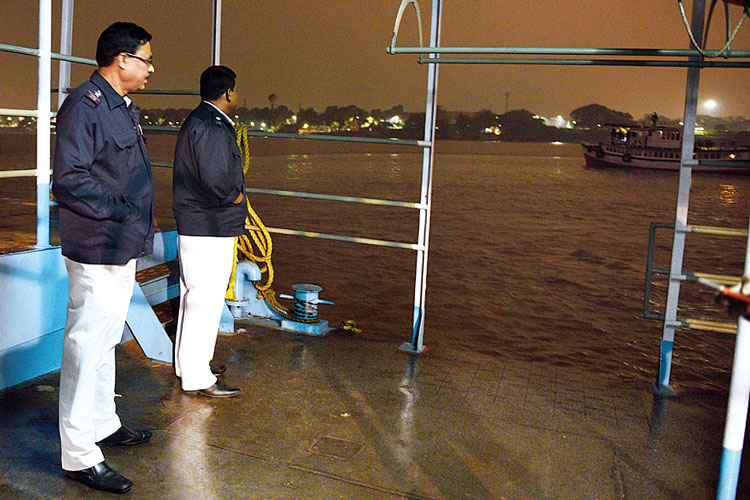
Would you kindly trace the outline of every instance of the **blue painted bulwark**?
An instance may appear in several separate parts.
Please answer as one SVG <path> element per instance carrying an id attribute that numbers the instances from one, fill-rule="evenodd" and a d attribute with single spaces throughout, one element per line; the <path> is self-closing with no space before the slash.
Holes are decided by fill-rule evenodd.
<path id="1" fill-rule="evenodd" d="M 63 258 L 59 246 L 22 252 L 0 255 L 0 391 L 60 369 L 62 346 L 68 300 L 68 280 Z M 153 290 L 155 297 L 148 301 L 139 285 L 135 287 L 124 333 L 124 340 L 129 340 L 131 332 L 147 356 L 153 359 L 165 362 L 172 362 L 172 344 L 150 305 L 158 297 L 175 296 L 172 278 L 166 278 L 162 280 L 163 290 Z M 139 260 L 136 268 L 140 270 L 175 259 L 177 255 L 176 231 L 155 234 L 154 253 Z"/>
<path id="2" fill-rule="evenodd" d="M 7 388 L 59 369 L 62 350 L 62 338 L 65 324 L 68 295 L 68 285 L 67 274 L 59 247 L 10 254 L 0 255 L 0 390 Z"/>

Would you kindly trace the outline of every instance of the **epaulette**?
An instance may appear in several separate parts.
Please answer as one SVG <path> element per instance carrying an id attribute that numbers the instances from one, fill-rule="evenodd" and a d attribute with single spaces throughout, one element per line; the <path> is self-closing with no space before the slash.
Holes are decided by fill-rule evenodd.
<path id="1" fill-rule="evenodd" d="M 87 98 L 83 100 L 92 107 L 98 106 L 101 102 L 101 98 L 102 94 L 101 90 L 97 88 L 98 89 L 92 90 L 87 90 L 83 95 Z"/>

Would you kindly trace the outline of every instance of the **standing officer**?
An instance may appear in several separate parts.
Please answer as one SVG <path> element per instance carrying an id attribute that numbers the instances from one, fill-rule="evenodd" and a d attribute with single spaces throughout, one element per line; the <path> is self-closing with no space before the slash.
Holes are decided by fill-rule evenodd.
<path id="1" fill-rule="evenodd" d="M 232 397 L 239 394 L 240 389 L 231 387 L 212 373 L 210 362 L 213 356 L 225 295 L 233 263 L 235 237 L 243 234 L 247 209 L 244 200 L 244 180 L 239 149 L 232 121 L 229 115 L 236 106 L 236 73 L 224 66 L 211 66 L 202 73 L 200 80 L 201 103 L 188 117 L 182 125 L 176 144 L 173 175 L 173 209 L 178 231 L 178 252 L 180 264 L 180 305 L 175 343 L 175 373 L 181 380 L 182 390 L 212 397 Z"/>
<path id="2" fill-rule="evenodd" d="M 134 285 L 136 258 L 152 253 L 154 229 L 154 187 L 151 169 L 139 123 L 139 109 L 132 105 L 127 93 L 144 89 L 153 70 L 150 33 L 135 24 L 119 22 L 108 27 L 100 36 L 97 43 L 96 59 L 99 67 L 87 81 L 71 92 L 58 111 L 53 180 L 53 192 L 59 205 L 59 228 L 62 250 L 69 280 L 69 296 L 60 379 L 59 420 L 63 469 L 67 476 L 93 488 L 118 493 L 126 493 L 133 483 L 105 464 L 101 447 L 143 443 L 151 437 L 151 431 L 129 429 L 121 424 L 115 406 L 115 346 L 120 342 Z"/>

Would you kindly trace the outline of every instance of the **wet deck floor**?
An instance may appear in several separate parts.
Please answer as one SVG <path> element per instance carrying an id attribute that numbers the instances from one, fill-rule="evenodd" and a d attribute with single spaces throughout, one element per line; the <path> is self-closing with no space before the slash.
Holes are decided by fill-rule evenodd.
<path id="1" fill-rule="evenodd" d="M 146 360 L 134 341 L 118 348 L 118 411 L 124 423 L 153 429 L 152 441 L 139 446 L 104 450 L 107 462 L 136 483 L 125 498 L 136 499 L 566 499 L 711 499 L 715 497 L 724 413 L 700 409 L 685 398 L 655 401 L 648 388 L 614 378 L 607 379 L 574 369 L 493 359 L 479 354 L 429 351 L 416 357 L 398 351 L 395 344 L 342 335 L 314 338 L 251 326 L 246 333 L 219 337 L 216 359 L 228 364 L 226 378 L 244 389 L 240 398 L 219 400 L 182 393 L 170 367 Z M 51 375 L 0 395 L 0 499 L 111 498 L 112 494 L 94 491 L 64 477 L 60 467 L 57 421 L 57 375 Z"/>

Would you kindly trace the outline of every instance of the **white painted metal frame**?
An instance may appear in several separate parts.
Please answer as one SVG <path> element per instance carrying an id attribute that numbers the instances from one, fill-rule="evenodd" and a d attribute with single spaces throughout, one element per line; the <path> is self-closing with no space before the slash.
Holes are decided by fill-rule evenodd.
<path id="1" fill-rule="evenodd" d="M 223 0 L 213 0 L 212 21 L 212 56 L 211 60 L 213 65 L 220 65 L 221 33 L 222 2 Z"/>
<path id="2" fill-rule="evenodd" d="M 51 173 L 50 161 L 51 87 L 51 36 L 52 31 L 51 6 L 51 0 L 39 0 L 39 42 L 38 71 L 37 124 L 37 179 L 37 211 L 36 248 L 46 248 L 50 247 L 49 240 L 50 177 Z"/>
<path id="3" fill-rule="evenodd" d="M 424 145 L 420 201 L 420 209 L 418 243 L 416 266 L 412 331 L 412 341 L 403 343 L 400 349 L 404 351 L 417 354 L 423 352 L 425 348 L 423 341 L 424 336 L 426 292 L 431 210 L 435 131 L 437 102 L 438 72 L 438 64 L 430 63 L 428 67 L 428 78 L 425 111 Z M 434 0 L 432 4 L 432 9 L 430 33 L 430 47 L 439 47 L 440 43 L 442 1 Z"/>
<path id="4" fill-rule="evenodd" d="M 680 285 L 684 279 L 682 270 L 686 232 L 688 225 L 688 213 L 692 167 L 697 164 L 693 157 L 700 71 L 699 67 L 689 67 L 687 73 L 683 136 L 680 171 L 678 185 L 678 195 L 669 280 L 662 340 L 660 348 L 660 359 L 658 379 L 654 389 L 657 394 L 671 396 L 674 392 L 669 383 L 675 329 L 680 325 L 677 319 Z M 698 0 L 693 3 L 692 22 L 691 30 L 698 40 L 703 38 L 705 11 L 705 0 Z"/>

